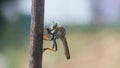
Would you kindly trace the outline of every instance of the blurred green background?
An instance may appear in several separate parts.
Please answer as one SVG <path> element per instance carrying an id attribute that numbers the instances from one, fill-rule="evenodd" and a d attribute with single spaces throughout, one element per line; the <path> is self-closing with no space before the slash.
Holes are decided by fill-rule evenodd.
<path id="1" fill-rule="evenodd" d="M 47 51 L 43 54 L 43 68 L 68 68 L 66 67 L 73 68 L 120 68 L 120 39 L 120 12 L 119 14 L 120 6 L 120 1 L 118 0 L 73 0 L 65 0 L 67 1 L 61 0 L 57 0 L 49 1 L 51 0 L 46 0 L 45 3 L 45 27 L 48 27 L 53 21 L 57 22 L 65 27 L 67 32 L 67 35 L 66 35 L 70 50 L 71 58 L 70 60 L 66 60 L 64 53 L 62 44 L 60 40 L 57 40 L 58 44 L 58 50 L 57 52 L 53 52 Z M 0 68 L 28 68 L 29 62 L 29 54 L 30 32 L 31 12 L 31 0 L 1 0 L 0 3 Z M 44 41 L 44 47 L 50 47 L 52 46 L 50 41 Z"/>

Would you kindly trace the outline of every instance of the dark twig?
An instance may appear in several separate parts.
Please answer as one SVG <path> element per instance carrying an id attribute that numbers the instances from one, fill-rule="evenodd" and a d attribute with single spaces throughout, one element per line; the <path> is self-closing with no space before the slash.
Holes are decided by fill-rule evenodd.
<path id="1" fill-rule="evenodd" d="M 42 58 L 43 44 L 43 35 L 44 21 L 44 0 L 32 0 L 32 10 L 31 23 L 31 27 L 30 42 L 30 59 L 29 68 L 42 68 Z"/>

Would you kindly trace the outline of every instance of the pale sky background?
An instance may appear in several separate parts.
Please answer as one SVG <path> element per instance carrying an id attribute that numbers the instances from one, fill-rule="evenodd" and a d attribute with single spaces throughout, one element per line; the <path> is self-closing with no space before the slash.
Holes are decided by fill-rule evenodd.
<path id="1" fill-rule="evenodd" d="M 120 0 L 45 0 L 45 23 L 50 23 L 54 21 L 55 22 L 59 23 L 63 22 L 61 23 L 65 23 L 68 22 L 66 23 L 81 24 L 89 24 L 90 22 L 97 21 L 101 22 L 101 21 L 105 23 L 114 23 L 120 21 Z M 21 13 L 27 15 L 31 15 L 31 1 L 33 0 L 17 0 L 14 2 L 4 4 L 4 7 L 2 7 L 2 11 L 4 11 L 2 13 L 7 20 L 10 21 L 12 22 L 10 23 L 17 21 L 19 18 L 19 13 Z"/>
<path id="2" fill-rule="evenodd" d="M 83 22 L 86 22 L 91 21 L 92 17 L 92 13 L 90 0 L 45 0 L 45 22 L 50 22 L 54 21 L 59 22 L 65 22 L 66 20 L 68 21 L 81 22 L 79 21 Z M 20 10 L 18 10 L 25 14 L 30 15 L 31 13 L 31 0 L 19 0 L 18 3 Z"/>

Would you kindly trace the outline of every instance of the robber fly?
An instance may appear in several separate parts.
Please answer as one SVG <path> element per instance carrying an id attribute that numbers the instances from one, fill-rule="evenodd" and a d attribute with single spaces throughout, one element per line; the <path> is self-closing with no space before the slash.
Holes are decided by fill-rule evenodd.
<path id="1" fill-rule="evenodd" d="M 52 23 L 52 25 L 48 28 L 47 29 L 48 34 L 44 34 L 43 37 L 44 40 L 47 40 L 52 41 L 52 46 L 53 44 L 52 48 L 44 48 L 43 52 L 44 51 L 48 50 L 53 51 L 57 51 L 57 46 L 56 39 L 61 39 L 62 43 L 63 41 L 65 55 L 67 59 L 70 59 L 70 55 L 67 41 L 65 36 L 66 34 L 65 28 L 63 26 L 59 25 L 56 23 Z"/>

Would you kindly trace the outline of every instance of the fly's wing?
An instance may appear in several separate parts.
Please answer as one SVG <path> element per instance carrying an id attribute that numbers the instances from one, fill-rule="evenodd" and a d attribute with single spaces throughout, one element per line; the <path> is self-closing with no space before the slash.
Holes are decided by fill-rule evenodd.
<path id="1" fill-rule="evenodd" d="M 70 59 L 70 55 L 68 45 L 67 41 L 65 36 L 60 39 L 62 40 L 64 47 L 63 45 L 64 49 L 65 55 L 67 59 Z"/>

